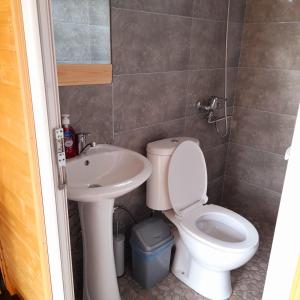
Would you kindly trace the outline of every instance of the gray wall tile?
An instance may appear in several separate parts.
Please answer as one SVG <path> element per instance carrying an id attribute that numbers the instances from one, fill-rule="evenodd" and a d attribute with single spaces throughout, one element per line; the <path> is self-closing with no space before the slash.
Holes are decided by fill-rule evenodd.
<path id="1" fill-rule="evenodd" d="M 232 106 L 234 104 L 236 91 L 237 87 L 238 79 L 238 68 L 229 68 L 228 71 L 228 75 L 227 94 L 227 102 L 228 106 Z"/>
<path id="2" fill-rule="evenodd" d="M 247 5 L 246 22 L 275 22 L 273 21 L 282 22 L 289 22 L 300 21 L 300 2 L 297 0 L 290 1 L 258 0 L 248 0 Z"/>
<path id="3" fill-rule="evenodd" d="M 244 106 L 250 108 L 285 114 L 296 115 L 300 99 L 299 97 L 300 93 L 300 71 L 265 69 L 243 68 L 239 69 L 238 82 L 238 86 L 236 94 L 236 105 Z"/>
<path id="4" fill-rule="evenodd" d="M 225 165 L 227 150 L 227 144 L 222 144 L 222 145 L 212 148 L 208 150 L 204 151 L 204 155 L 206 163 L 209 182 L 215 179 L 223 176 L 225 171 Z"/>
<path id="5" fill-rule="evenodd" d="M 119 8 L 139 10 L 144 11 L 162 13 L 176 15 L 188 16 L 192 16 L 193 8 L 193 0 L 150 0 L 152 1 L 146 0 L 111 0 L 112 7 Z"/>
<path id="6" fill-rule="evenodd" d="M 183 117 L 185 110 L 185 100 L 186 78 L 185 72 L 167 72 L 169 73 L 129 75 L 115 76 L 113 88 L 114 94 L 115 126 L 115 131 L 119 131 L 131 129 L 149 125 L 160 122 L 166 121 Z"/>
<path id="7" fill-rule="evenodd" d="M 231 23 L 229 24 L 228 41 L 228 66 L 231 67 L 237 67 L 239 66 L 240 52 L 240 47 L 242 39 L 243 29 L 243 24 L 241 23 Z"/>
<path id="8" fill-rule="evenodd" d="M 279 113 L 286 114 L 296 115 L 300 99 L 299 97 L 300 91 L 300 71 L 282 70 L 254 69 L 243 68 L 239 70 L 238 81 L 238 87 L 236 95 L 236 104 L 247 107 Z"/>
<path id="9" fill-rule="evenodd" d="M 120 197 L 115 201 L 115 205 L 121 205 L 129 209 L 129 210 L 138 222 L 148 217 L 150 217 L 151 211 L 146 205 L 146 186 L 144 183 L 143 185 L 129 193 L 124 195 L 125 196 Z M 120 226 L 121 232 L 127 233 L 128 234 L 129 233 L 128 229 L 129 229 L 134 225 L 132 221 L 128 216 L 128 214 L 122 214 L 121 212 L 120 219 Z"/>
<path id="10" fill-rule="evenodd" d="M 191 23 L 190 19 L 173 16 L 150 14 L 133 11 L 129 11 L 117 9 L 112 9 L 112 42 L 113 68 L 114 74 L 119 74 L 178 70 L 186 69 L 188 63 L 189 49 L 189 36 Z"/>
<path id="11" fill-rule="evenodd" d="M 227 162 L 226 169 L 226 175 L 265 188 L 281 193 L 286 169 L 286 162 L 283 156 L 261 151 L 236 144 L 230 143 L 229 145 Z"/>
<path id="12" fill-rule="evenodd" d="M 227 14 L 227 0 L 198 0 L 194 1 L 194 16 L 200 18 L 215 20 L 226 20 Z"/>
<path id="13" fill-rule="evenodd" d="M 288 115 L 282 115 L 239 107 L 235 108 L 233 123 L 232 121 L 231 135 L 230 139 L 235 143 L 246 145 L 262 150 L 277 153 L 283 155 L 291 143 L 293 133 L 295 124 L 295 117 Z"/>
<path id="14" fill-rule="evenodd" d="M 231 0 L 230 15 L 230 21 L 233 22 L 239 22 L 243 23 L 244 21 L 246 4 L 246 0 Z"/>
<path id="15" fill-rule="evenodd" d="M 218 178 L 217 178 L 208 182 L 207 192 L 208 200 L 208 204 L 218 204 L 222 201 L 223 187 L 224 180 L 223 176 Z"/>
<path id="16" fill-rule="evenodd" d="M 228 0 L 194 0 L 194 17 L 202 18 L 206 19 L 215 20 L 227 20 L 227 10 Z M 245 10 L 246 0 L 231 0 L 230 13 L 230 22 L 243 22 Z"/>
<path id="17" fill-rule="evenodd" d="M 110 85 L 92 85 L 90 86 L 76 86 L 60 87 L 59 92 L 60 96 L 61 112 L 62 114 L 66 113 L 70 115 L 71 122 L 76 132 L 90 132 L 91 136 L 89 137 L 90 141 L 95 141 L 98 143 L 104 143 L 111 142 L 113 137 L 112 110 L 112 90 Z"/>
<path id="18" fill-rule="evenodd" d="M 200 145 L 202 150 L 206 150 L 225 143 L 227 142 L 227 138 L 223 138 L 219 136 L 216 132 L 215 127 L 208 124 L 207 121 L 206 117 L 203 115 L 192 115 L 186 117 L 185 128 L 185 136 L 190 136 L 196 138 L 200 140 Z"/>
<path id="19" fill-rule="evenodd" d="M 162 139 L 171 137 L 182 136 L 184 131 L 184 118 L 180 119 L 174 120 L 168 122 L 157 124 L 150 126 L 118 133 L 115 134 L 114 143 L 115 144 L 122 147 L 136 151 L 146 156 L 146 145 L 151 142 Z"/>
<path id="20" fill-rule="evenodd" d="M 224 195 L 223 200 L 220 204 L 234 211 L 251 220 L 267 222 L 274 224 L 276 223 L 277 215 L 280 202 L 281 194 L 267 189 L 262 188 L 260 185 L 253 185 L 243 181 L 225 175 L 224 191 Z"/>
<path id="21" fill-rule="evenodd" d="M 300 57 L 299 53 L 300 43 L 300 39 L 298 38 L 300 30 L 300 23 L 246 23 L 244 26 L 244 33 L 241 51 L 241 60 L 240 65 L 243 67 L 268 67 L 294 69 L 300 69 Z"/>
<path id="22" fill-rule="evenodd" d="M 193 19 L 192 27 L 191 40 L 190 59 L 189 64 L 191 68 L 195 69 L 209 67 L 221 68 L 224 67 L 225 31 L 226 30 L 224 22 L 217 22 L 202 20 Z"/>
<path id="23" fill-rule="evenodd" d="M 210 96 L 215 96 L 224 97 L 224 69 L 205 69 L 192 71 L 188 71 L 188 80 L 186 96 L 186 115 L 196 114 L 200 113 L 199 112 L 194 104 L 199 100 L 201 100 L 203 104 L 207 104 L 207 101 Z M 237 76 L 238 68 L 228 68 L 228 78 L 227 95 L 228 101 L 227 103 L 228 107 L 232 106 L 234 102 L 235 92 L 237 81 Z M 222 102 L 219 108 L 223 108 Z"/>
<path id="24" fill-rule="evenodd" d="M 188 74 L 187 98 L 186 103 L 186 114 L 189 115 L 195 113 L 199 114 L 195 105 L 196 101 L 201 100 L 204 104 L 211 95 L 224 96 L 224 69 L 205 69 L 197 71 L 189 71 Z"/>
<path id="25" fill-rule="evenodd" d="M 299 5 L 298 1 L 247 0 L 246 13 L 246 21 L 243 32 L 238 82 L 235 95 L 234 117 L 232 123 L 230 143 L 226 165 L 226 172 L 223 197 L 224 205 L 254 219 L 275 223 L 285 174 L 286 162 L 282 159 L 286 149 L 290 144 L 294 129 L 295 117 L 299 102 L 299 71 L 292 71 L 300 68 L 300 58 L 299 54 L 300 46 L 298 37 L 300 29 L 299 14 L 297 10 Z M 233 48 L 234 43 L 230 43 Z"/>

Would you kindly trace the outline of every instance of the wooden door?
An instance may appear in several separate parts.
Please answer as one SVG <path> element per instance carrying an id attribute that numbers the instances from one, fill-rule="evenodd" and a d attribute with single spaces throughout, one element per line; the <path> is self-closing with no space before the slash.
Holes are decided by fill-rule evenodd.
<path id="1" fill-rule="evenodd" d="M 0 248 L 1 268 L 5 283 L 10 293 L 15 293 L 25 299 L 52 299 L 47 249 L 39 172 L 30 88 L 20 0 L 0 0 Z"/>
<path id="2" fill-rule="evenodd" d="M 300 256 L 299 256 L 295 274 L 293 283 L 290 298 L 290 300 L 299 300 L 300 298 Z"/>

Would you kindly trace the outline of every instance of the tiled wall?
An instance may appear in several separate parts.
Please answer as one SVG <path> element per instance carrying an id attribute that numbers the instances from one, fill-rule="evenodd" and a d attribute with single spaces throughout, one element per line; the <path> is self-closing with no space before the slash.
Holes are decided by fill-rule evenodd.
<path id="1" fill-rule="evenodd" d="M 54 27 L 54 32 L 56 56 L 57 63 L 64 63 L 83 64 L 94 63 L 107 64 L 111 63 L 110 32 L 110 15 L 109 0 L 52 0 L 52 15 Z"/>
<path id="2" fill-rule="evenodd" d="M 60 92 L 62 113 L 70 113 L 72 123 L 77 131 L 88 131 L 93 133 L 91 139 L 100 142 L 110 142 L 145 154 L 146 144 L 151 141 L 177 135 L 186 135 L 199 138 L 207 159 L 210 184 L 221 187 L 226 149 L 226 140 L 217 135 L 213 126 L 207 124 L 204 115 L 200 115 L 193 106 L 198 98 L 205 99 L 211 95 L 223 95 L 224 85 L 224 60 L 226 1 L 220 0 L 194 1 L 190 0 L 164 1 L 124 1 L 112 0 L 112 52 L 114 77 L 112 85 L 61 87 Z M 230 31 L 230 48 L 229 55 L 230 69 L 229 84 L 230 95 L 232 99 L 238 64 L 244 6 L 241 0 L 232 0 Z M 215 201 L 221 195 L 222 189 L 215 191 Z M 144 205 L 144 201 L 139 201 L 138 205 Z"/>
<path id="3" fill-rule="evenodd" d="M 246 12 L 238 77 L 238 81 L 234 109 L 234 115 L 227 159 L 223 204 L 251 218 L 263 220 L 275 223 L 287 164 L 284 160 L 285 149 L 290 145 L 300 96 L 300 46 L 299 42 L 300 26 L 300 1 L 247 0 Z"/>
<path id="4" fill-rule="evenodd" d="M 200 115 L 193 105 L 198 98 L 205 99 L 211 95 L 224 95 L 224 63 L 226 0 L 116 0 L 112 0 L 112 41 L 113 85 L 64 87 L 60 88 L 61 107 L 62 113 L 70 113 L 72 123 L 77 131 L 88 131 L 93 133 L 91 139 L 100 142 L 110 142 L 145 154 L 146 143 L 168 137 L 185 135 L 199 138 L 207 161 L 209 181 L 208 192 L 211 202 L 217 202 L 222 196 L 227 140 L 218 136 L 213 126 L 207 124 L 204 114 Z M 232 0 L 230 29 L 229 74 L 229 96 L 233 98 L 238 65 L 244 7 L 245 2 L 241 0 Z M 128 207 L 139 221 L 150 213 L 145 204 L 145 186 L 115 201 Z M 76 252 L 80 247 L 80 236 L 75 232 L 80 230 L 76 206 L 70 206 L 72 239 L 72 245 Z M 121 212 L 122 224 L 127 229 L 131 224 L 127 215 Z M 78 261 L 73 264 L 80 271 L 80 254 L 76 256 Z M 76 284 L 81 285 L 79 278 Z"/>

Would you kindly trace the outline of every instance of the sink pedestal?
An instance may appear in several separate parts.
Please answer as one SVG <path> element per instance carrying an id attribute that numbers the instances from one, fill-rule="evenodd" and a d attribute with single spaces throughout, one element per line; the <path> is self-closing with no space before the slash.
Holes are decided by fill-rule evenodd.
<path id="1" fill-rule="evenodd" d="M 118 285 L 115 267 L 113 247 L 113 211 L 114 199 L 124 195 L 135 189 L 146 181 L 151 174 L 152 168 L 150 162 L 144 157 L 136 152 L 115 146 L 102 144 L 88 149 L 80 155 L 68 160 L 67 165 L 68 188 L 67 191 L 69 200 L 78 201 L 83 240 L 84 270 L 84 283 L 83 300 L 120 300 Z"/>
<path id="2" fill-rule="evenodd" d="M 84 285 L 83 292 L 83 300 L 120 300 L 118 285 L 115 267 L 113 247 L 113 226 L 112 222 L 113 214 L 114 199 L 107 199 L 94 202 L 78 202 L 83 240 L 83 261 L 84 259 L 83 274 Z"/>

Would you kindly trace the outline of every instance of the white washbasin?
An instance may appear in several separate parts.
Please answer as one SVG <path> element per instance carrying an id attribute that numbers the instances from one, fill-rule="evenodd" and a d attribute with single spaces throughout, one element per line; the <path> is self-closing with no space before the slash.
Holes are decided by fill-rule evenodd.
<path id="1" fill-rule="evenodd" d="M 89 202 L 100 201 L 106 199 L 119 197 L 129 192 L 137 187 L 147 180 L 151 173 L 151 164 L 145 157 L 133 151 L 111 145 L 101 144 L 87 150 L 84 154 L 68 160 L 67 165 L 68 191 L 68 198 L 72 200 L 83 202 Z"/>
<path id="2" fill-rule="evenodd" d="M 67 161 L 67 189 L 68 199 L 78 201 L 79 212 L 83 238 L 84 274 L 83 300 L 105 299 L 114 300 L 120 300 L 115 265 L 113 250 L 113 237 L 112 222 L 114 206 L 114 199 L 123 195 L 131 191 L 139 186 L 148 179 L 151 174 L 152 168 L 150 163 L 147 158 L 133 151 L 110 145 L 103 144 L 89 149 L 81 155 Z"/>

